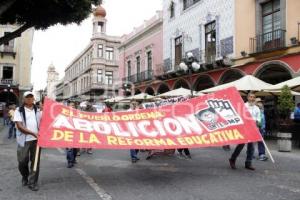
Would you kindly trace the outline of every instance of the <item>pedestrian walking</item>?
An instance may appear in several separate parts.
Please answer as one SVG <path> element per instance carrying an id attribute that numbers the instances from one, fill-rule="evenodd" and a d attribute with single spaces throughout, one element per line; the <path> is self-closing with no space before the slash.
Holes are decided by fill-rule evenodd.
<path id="1" fill-rule="evenodd" d="M 137 155 L 139 151 L 138 149 L 130 149 L 130 155 L 132 163 L 136 163 L 139 159 L 140 160 L 137 156 Z M 132 102 L 130 105 L 130 109 L 127 111 L 133 111 L 138 109 L 138 102 Z"/>
<path id="2" fill-rule="evenodd" d="M 259 108 L 255 105 L 255 101 L 256 97 L 254 93 L 250 92 L 247 96 L 248 101 L 249 102 L 245 103 L 245 107 L 247 108 L 250 113 L 252 117 L 256 122 L 257 125 L 260 126 L 261 120 L 260 112 Z M 245 163 L 245 168 L 249 170 L 255 170 L 255 169 L 252 165 L 252 161 L 254 154 L 254 148 L 253 143 L 248 143 L 247 146 L 247 155 Z M 240 144 L 238 145 L 237 145 L 230 159 L 229 160 L 230 167 L 233 169 L 236 169 L 236 160 L 243 148 L 244 148 L 245 144 Z"/>
<path id="3" fill-rule="evenodd" d="M 9 109 L 7 104 L 4 105 L 3 114 L 3 124 L 4 126 L 9 125 L 9 116 L 8 115 Z"/>
<path id="4" fill-rule="evenodd" d="M 78 150 L 77 148 L 66 148 L 66 154 L 67 164 L 67 168 L 72 168 L 74 165 L 75 164 L 77 163 L 76 158 Z M 72 101 L 68 102 L 68 106 L 74 109 L 76 109 L 76 105 L 75 102 L 70 102 Z"/>
<path id="5" fill-rule="evenodd" d="M 259 108 L 260 109 L 261 123 L 259 125 L 259 130 L 262 136 L 262 139 L 265 135 L 265 131 L 266 123 L 264 111 L 264 106 L 262 101 L 261 98 L 256 98 L 256 104 Z M 263 161 L 267 161 L 268 159 L 268 158 L 265 153 L 265 147 L 263 142 L 261 141 L 260 140 L 257 144 L 258 148 L 258 156 L 259 154 L 258 160 Z"/>
<path id="6" fill-rule="evenodd" d="M 14 115 L 16 108 L 16 107 L 14 104 L 10 106 L 10 109 L 8 114 L 9 120 L 9 126 L 8 139 L 12 138 L 12 137 L 16 138 L 16 131 L 14 119 Z"/>
<path id="7" fill-rule="evenodd" d="M 298 130 L 296 131 L 300 130 L 300 103 L 298 103 L 294 111 L 294 122 L 295 130 Z M 300 147 L 300 138 L 299 134 L 296 134 L 296 140 L 298 140 L 298 147 Z"/>
<path id="8" fill-rule="evenodd" d="M 97 112 L 95 108 L 94 108 L 90 102 L 87 102 L 86 107 L 84 109 L 85 112 Z M 85 152 L 88 154 L 92 154 L 93 152 L 92 153 L 92 148 L 84 148 L 82 152 L 84 153 Z"/>
<path id="9" fill-rule="evenodd" d="M 23 98 L 24 96 L 24 102 L 22 106 L 17 109 L 14 115 L 14 121 L 17 127 L 17 141 L 18 145 L 17 149 L 18 167 L 20 172 L 22 176 L 22 186 L 28 186 L 30 190 L 36 191 L 39 189 L 38 184 L 39 171 L 40 155 L 40 150 L 38 157 L 35 156 L 37 148 L 37 140 L 40 121 L 41 117 L 41 113 L 34 104 L 34 94 L 29 91 L 24 93 Z M 35 172 L 34 170 L 35 158 L 37 163 L 37 168 Z M 29 161 L 30 163 L 30 169 L 29 166 Z"/>

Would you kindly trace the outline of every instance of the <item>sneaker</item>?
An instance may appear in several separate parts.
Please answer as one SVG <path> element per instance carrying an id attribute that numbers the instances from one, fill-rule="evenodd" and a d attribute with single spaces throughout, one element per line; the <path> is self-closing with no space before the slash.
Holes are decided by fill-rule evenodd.
<path id="1" fill-rule="evenodd" d="M 28 188 L 33 191 L 38 191 L 39 189 L 38 185 L 36 184 L 31 184 L 33 185 L 28 185 Z"/>
<path id="2" fill-rule="evenodd" d="M 146 160 L 148 160 L 152 158 L 152 155 L 148 155 L 146 158 Z"/>
<path id="3" fill-rule="evenodd" d="M 75 165 L 73 163 L 69 162 L 67 166 L 67 168 L 71 168 Z"/>
<path id="4" fill-rule="evenodd" d="M 92 150 L 87 150 L 87 154 L 93 154 Z"/>
<path id="5" fill-rule="evenodd" d="M 257 160 L 262 161 L 267 161 L 268 159 L 269 158 L 264 155 L 259 156 L 259 159 Z"/>
<path id="6" fill-rule="evenodd" d="M 27 186 L 28 184 L 28 178 L 27 177 L 23 177 L 22 180 L 22 184 L 23 186 Z"/>
<path id="7" fill-rule="evenodd" d="M 192 159 L 191 155 L 186 155 L 187 158 Z"/>
<path id="8" fill-rule="evenodd" d="M 222 146 L 223 150 L 226 151 L 230 151 L 231 149 L 229 145 L 224 145 L 226 146 Z"/>
<path id="9" fill-rule="evenodd" d="M 237 169 L 235 164 L 235 160 L 231 159 L 229 159 L 229 162 L 231 169 L 235 169 L 233 170 Z"/>
<path id="10" fill-rule="evenodd" d="M 245 165 L 245 167 L 246 169 L 254 171 L 256 169 L 251 165 Z"/>

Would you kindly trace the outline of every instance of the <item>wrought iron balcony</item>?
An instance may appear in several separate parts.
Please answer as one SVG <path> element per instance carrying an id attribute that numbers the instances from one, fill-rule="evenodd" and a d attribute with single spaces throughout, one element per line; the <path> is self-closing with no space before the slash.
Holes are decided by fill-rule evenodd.
<path id="1" fill-rule="evenodd" d="M 1 83 L 0 81 L 1 85 L 7 85 L 16 86 L 19 84 L 17 82 L 12 79 L 1 79 Z"/>
<path id="2" fill-rule="evenodd" d="M 170 63 L 170 65 L 159 64 L 157 65 L 156 66 L 153 72 L 154 77 L 155 76 L 159 76 L 163 75 L 169 71 L 171 71 L 172 67 Z"/>
<path id="3" fill-rule="evenodd" d="M 10 45 L 5 45 L 1 47 L 0 50 L 0 54 L 3 59 L 4 54 L 5 55 L 12 55 L 14 59 L 16 55 L 16 52 L 14 51 L 14 47 Z"/>
<path id="4" fill-rule="evenodd" d="M 140 78 L 139 76 L 140 80 L 141 81 L 145 81 L 152 80 L 153 75 L 153 71 L 151 70 L 148 70 L 144 71 L 140 73 Z"/>
<path id="5" fill-rule="evenodd" d="M 272 51 L 284 48 L 286 47 L 285 36 L 287 31 L 280 29 L 274 31 L 258 35 L 255 37 L 254 38 L 250 38 L 250 48 L 251 54 L 254 54 L 259 53 Z"/>
<path id="6" fill-rule="evenodd" d="M 142 72 L 126 77 L 122 79 L 124 83 L 126 80 L 127 82 L 136 83 L 145 81 L 152 80 L 153 75 L 153 71 L 151 70 L 147 70 Z"/>

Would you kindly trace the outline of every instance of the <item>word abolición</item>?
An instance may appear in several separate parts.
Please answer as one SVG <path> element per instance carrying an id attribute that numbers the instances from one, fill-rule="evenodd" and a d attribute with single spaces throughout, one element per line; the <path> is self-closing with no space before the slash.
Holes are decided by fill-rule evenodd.
<path id="1" fill-rule="evenodd" d="M 187 115 L 183 117 L 163 118 L 159 120 L 151 120 L 129 121 L 114 122 L 96 121 L 91 121 L 83 119 L 75 118 L 70 118 L 63 115 L 58 115 L 55 119 L 52 125 L 53 129 L 68 130 L 72 130 L 80 132 L 96 133 L 103 135 L 113 135 L 123 137 L 137 137 L 141 136 L 150 137 L 155 137 L 192 135 L 201 135 L 205 132 L 198 119 L 193 115 Z M 225 128 L 227 125 L 220 124 L 220 128 Z"/>

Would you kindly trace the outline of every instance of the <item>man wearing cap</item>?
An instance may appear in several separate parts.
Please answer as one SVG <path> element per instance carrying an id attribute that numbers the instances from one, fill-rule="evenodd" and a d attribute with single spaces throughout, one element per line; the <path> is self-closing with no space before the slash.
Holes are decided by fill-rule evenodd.
<path id="1" fill-rule="evenodd" d="M 256 97 L 254 93 L 250 92 L 247 96 L 248 102 L 245 103 L 245 107 L 247 108 L 251 115 L 253 119 L 256 123 L 259 128 L 261 121 L 260 113 L 261 114 L 260 110 L 259 109 L 255 104 L 255 101 Z M 247 155 L 245 163 L 245 168 L 249 170 L 255 170 L 255 169 L 252 165 L 252 161 L 254 154 L 254 148 L 253 143 L 248 143 L 247 146 Z M 241 144 L 237 145 L 229 160 L 230 167 L 233 169 L 236 169 L 236 165 L 235 165 L 237 157 L 238 157 L 245 145 L 246 144 Z"/>
<path id="2" fill-rule="evenodd" d="M 41 113 L 34 104 L 35 99 L 33 92 L 28 91 L 23 94 L 24 100 L 23 105 L 16 110 L 14 117 L 14 122 L 16 123 L 17 131 L 17 140 L 18 146 L 17 150 L 18 166 L 20 172 L 22 176 L 22 186 L 28 186 L 30 190 L 37 191 L 38 187 L 37 183 L 39 174 L 39 161 L 37 161 L 37 170 L 35 173 L 33 170 L 35 159 L 35 154 L 37 146 L 37 138 L 39 127 L 40 120 L 41 116 Z M 29 170 L 29 161 L 31 162 Z"/>

